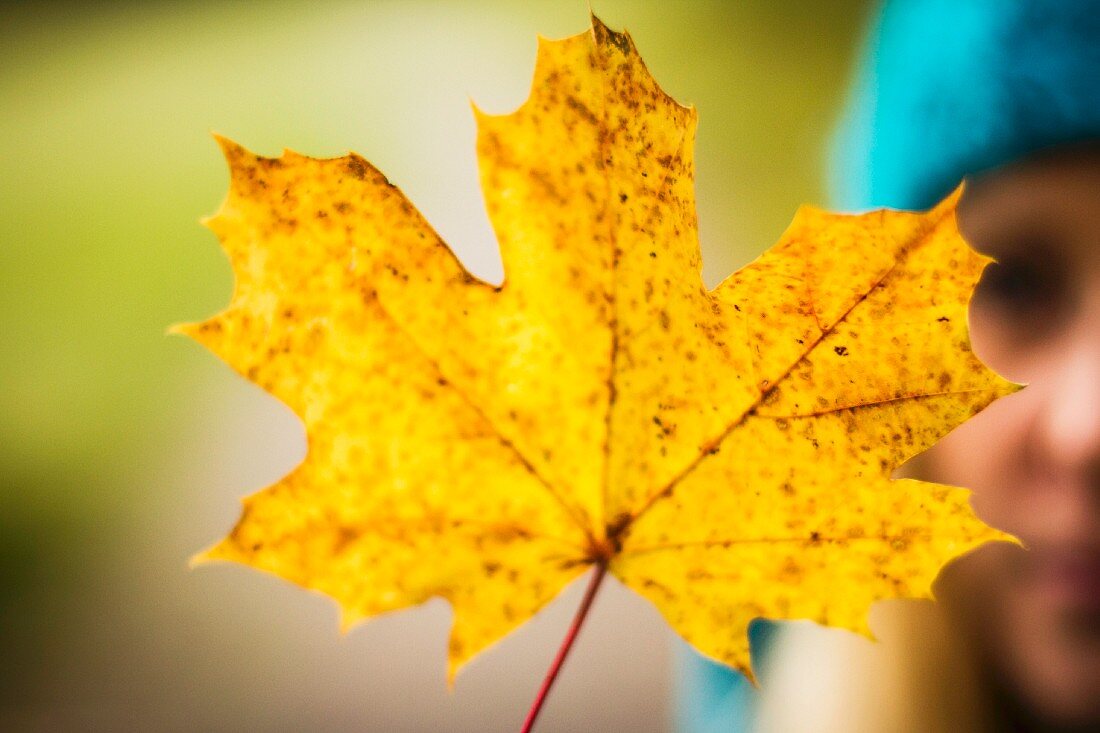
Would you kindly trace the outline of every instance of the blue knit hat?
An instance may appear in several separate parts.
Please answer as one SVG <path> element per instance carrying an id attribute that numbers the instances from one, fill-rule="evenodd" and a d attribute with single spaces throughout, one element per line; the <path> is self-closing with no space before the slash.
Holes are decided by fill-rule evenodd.
<path id="1" fill-rule="evenodd" d="M 966 177 L 1046 147 L 1100 136 L 1100 0 L 899 0 L 886 3 L 868 41 L 851 99 L 834 142 L 829 166 L 832 207 L 843 210 L 878 208 L 927 209 Z"/>

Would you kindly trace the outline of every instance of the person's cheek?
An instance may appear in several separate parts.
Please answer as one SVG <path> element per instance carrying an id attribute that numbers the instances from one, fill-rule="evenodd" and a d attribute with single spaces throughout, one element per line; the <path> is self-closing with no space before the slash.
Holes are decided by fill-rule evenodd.
<path id="1" fill-rule="evenodd" d="M 1063 338 L 1049 347 L 1043 376 L 1044 407 L 1034 426 L 1033 438 L 1036 453 L 1042 457 L 1044 470 L 1064 485 L 1067 491 L 1079 493 L 1082 515 L 1096 513 L 1094 494 L 1097 489 L 1097 476 L 1100 472 L 1100 276 L 1088 291 L 1089 298 L 1077 310 L 1077 318 L 1067 325 Z"/>
<path id="2" fill-rule="evenodd" d="M 974 492 L 971 501 L 980 517 L 994 527 L 1021 536 L 1033 534 L 1034 528 L 1029 521 L 1034 510 L 1027 481 L 1026 444 L 1030 427 L 1042 405 L 1042 397 L 1033 390 L 1026 390 L 998 400 L 947 435 L 924 455 L 916 465 L 922 478 L 970 489 Z M 1003 269 L 995 272 L 999 279 L 985 278 L 979 288 L 970 311 L 971 342 L 975 352 L 985 363 L 1007 379 L 1025 383 L 1040 369 L 1034 347 L 1042 336 L 1029 321 L 1036 306 L 1023 296 L 1026 278 Z"/>
<path id="3" fill-rule="evenodd" d="M 1025 397 L 1025 391 L 999 400 L 953 431 L 927 452 L 922 462 L 928 479 L 973 490 L 971 503 L 982 520 L 998 529 L 1019 535 L 1030 534 L 1027 488 L 1019 479 L 1024 475 L 1023 445 L 1027 432 L 1028 414 L 1033 408 Z"/>

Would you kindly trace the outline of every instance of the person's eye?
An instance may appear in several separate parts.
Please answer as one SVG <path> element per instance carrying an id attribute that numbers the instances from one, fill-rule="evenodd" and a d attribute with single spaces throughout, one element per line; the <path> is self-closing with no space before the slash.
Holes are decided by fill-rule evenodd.
<path id="1" fill-rule="evenodd" d="M 1016 259 L 1009 259 L 1004 261 L 992 263 L 984 273 L 979 290 L 979 295 L 983 300 L 999 306 L 1012 309 L 1032 307 L 1045 301 L 1050 296 L 1051 286 L 1050 277 L 1032 263 Z"/>
<path id="2" fill-rule="evenodd" d="M 1038 257 L 1026 257 L 1013 254 L 988 266 L 984 273 L 974 297 L 974 304 L 996 320 L 1002 328 L 1024 329 L 1033 335 L 1040 335 L 1059 314 L 1065 299 L 1066 282 L 1062 269 L 1055 261 Z"/>

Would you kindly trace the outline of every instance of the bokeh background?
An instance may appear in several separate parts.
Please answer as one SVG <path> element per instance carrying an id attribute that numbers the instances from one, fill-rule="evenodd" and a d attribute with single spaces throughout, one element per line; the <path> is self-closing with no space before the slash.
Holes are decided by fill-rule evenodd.
<path id="1" fill-rule="evenodd" d="M 269 156 L 287 147 L 319 157 L 360 151 L 403 189 L 476 274 L 499 280 L 500 264 L 476 183 L 471 99 L 490 112 L 508 111 L 524 100 L 533 66 L 536 34 L 563 37 L 586 29 L 588 2 L 358 0 L 353 2 L 13 3 L 0 4 L 0 729 L 35 731 L 504 731 L 517 729 L 580 596 L 577 587 L 466 670 L 448 694 L 444 677 L 448 608 L 440 601 L 370 622 L 341 637 L 333 602 L 262 574 L 227 566 L 188 570 L 188 557 L 221 536 L 237 518 L 239 498 L 276 480 L 303 458 L 306 443 L 295 417 L 192 342 L 164 334 L 168 324 L 208 317 L 226 304 L 232 283 L 228 264 L 199 217 L 215 210 L 226 190 L 226 168 L 208 133 L 215 130 Z M 869 6 L 866 1 L 593 2 L 592 7 L 611 27 L 628 28 L 657 80 L 675 97 L 700 109 L 697 151 L 699 214 L 706 278 L 711 285 L 775 241 L 800 202 L 822 202 L 821 157 Z M 542 720 L 540 731 L 673 731 L 673 663 L 679 643 L 648 604 L 613 585 L 605 588 Z"/>

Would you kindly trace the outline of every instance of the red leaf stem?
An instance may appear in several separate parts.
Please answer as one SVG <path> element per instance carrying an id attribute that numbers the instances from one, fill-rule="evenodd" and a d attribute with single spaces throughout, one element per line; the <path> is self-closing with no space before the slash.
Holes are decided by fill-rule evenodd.
<path id="1" fill-rule="evenodd" d="M 595 566 L 584 595 L 567 633 L 526 717 L 520 733 L 530 733 L 550 691 L 580 631 L 607 570 L 607 562 L 599 562 Z"/>

